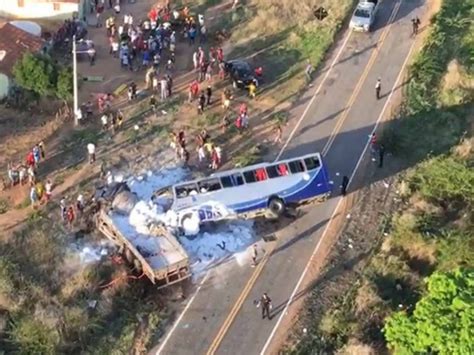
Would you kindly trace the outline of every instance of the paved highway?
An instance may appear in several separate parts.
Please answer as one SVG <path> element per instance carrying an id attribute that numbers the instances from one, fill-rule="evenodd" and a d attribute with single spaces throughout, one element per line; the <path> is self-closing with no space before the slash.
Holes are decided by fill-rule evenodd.
<path id="1" fill-rule="evenodd" d="M 275 242 L 264 243 L 268 256 L 254 268 L 231 261 L 210 272 L 201 283 L 174 324 L 153 352 L 161 354 L 253 354 L 274 353 L 275 340 L 285 336 L 286 329 L 282 326 L 291 303 L 304 295 L 301 286 L 312 262 L 318 258 L 318 251 L 323 239 L 330 237 L 330 221 L 338 215 L 341 199 L 336 193 L 333 198 L 322 204 L 315 205 L 303 210 L 302 216 L 277 230 Z M 392 93 L 400 84 L 401 72 L 412 50 L 411 27 L 410 20 L 416 15 L 421 17 L 425 5 L 424 0 L 384 0 L 380 5 L 374 31 L 368 34 L 347 32 L 339 41 L 315 81 L 291 112 L 292 121 L 282 151 L 277 155 L 284 158 L 316 151 L 322 152 L 337 188 L 342 175 L 351 176 L 358 165 L 367 145 L 368 137 L 386 110 Z M 260 312 L 253 303 L 266 291 L 272 299 L 274 308 L 272 320 L 261 320 Z M 375 84 L 378 77 L 382 79 L 382 99 L 375 100 Z"/>

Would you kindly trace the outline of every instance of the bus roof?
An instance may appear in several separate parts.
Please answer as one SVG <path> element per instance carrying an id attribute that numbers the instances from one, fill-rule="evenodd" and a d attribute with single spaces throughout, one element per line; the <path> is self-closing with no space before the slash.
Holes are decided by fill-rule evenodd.
<path id="1" fill-rule="evenodd" d="M 291 161 L 304 159 L 310 157 L 318 156 L 318 157 L 321 162 L 321 157 L 320 153 L 311 153 L 313 154 L 308 154 L 291 158 L 276 161 L 272 162 L 264 162 L 252 165 L 247 166 L 242 168 L 237 168 L 211 174 L 208 176 L 191 180 L 176 184 L 173 186 L 180 186 L 187 185 L 211 178 L 219 178 L 237 173 L 242 173 L 251 170 L 264 167 L 269 166 L 276 164 L 289 162 Z"/>

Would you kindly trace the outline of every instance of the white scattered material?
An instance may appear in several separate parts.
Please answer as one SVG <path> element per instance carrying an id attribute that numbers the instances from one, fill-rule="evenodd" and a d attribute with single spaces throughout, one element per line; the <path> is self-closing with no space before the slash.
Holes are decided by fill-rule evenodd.
<path id="1" fill-rule="evenodd" d="M 164 115 L 168 114 L 167 113 L 167 111 L 163 110 L 161 110 L 161 113 Z"/>
<path id="2" fill-rule="evenodd" d="M 346 217 L 348 219 L 352 218 L 351 217 L 351 214 L 347 214 Z"/>
<path id="3" fill-rule="evenodd" d="M 340 173 L 338 172 L 337 171 L 335 175 L 337 176 L 340 176 Z M 306 329 L 306 328 L 305 327 L 305 329 Z"/>
<path id="4" fill-rule="evenodd" d="M 303 333 L 307 334 L 305 333 L 307 333 L 307 328 L 303 328 Z"/>
<path id="5" fill-rule="evenodd" d="M 383 184 L 385 188 L 389 188 L 390 184 L 389 186 L 389 183 L 388 183 L 384 181 L 383 180 Z"/>
<path id="6" fill-rule="evenodd" d="M 182 244 L 189 254 L 191 262 L 193 265 L 193 271 L 197 273 L 205 270 L 219 262 L 225 258 L 236 253 L 245 252 L 247 248 L 253 244 L 255 237 L 253 230 L 253 221 L 232 221 L 225 224 L 218 225 L 210 232 L 202 232 L 192 239 L 185 237 L 179 238 Z"/>
<path id="7" fill-rule="evenodd" d="M 189 218 L 184 219 L 182 223 L 182 227 L 186 236 L 193 236 L 198 234 L 200 230 L 200 220 L 198 215 L 195 211 L 195 213 L 190 213 L 190 214 Z"/>
<path id="8" fill-rule="evenodd" d="M 72 256 L 78 258 L 81 264 L 89 264 L 94 263 L 100 261 L 103 257 L 108 255 L 114 248 L 113 244 L 107 240 L 103 240 L 99 242 L 85 242 L 77 241 L 71 244 L 70 248 Z"/>
<path id="9" fill-rule="evenodd" d="M 139 125 L 134 125 L 134 128 L 137 132 L 139 129 Z"/>
<path id="10" fill-rule="evenodd" d="M 163 207 L 164 203 L 158 199 L 151 200 L 153 193 L 160 189 L 177 183 L 189 177 L 189 170 L 182 168 L 166 168 L 156 172 L 146 171 L 138 176 L 126 179 L 128 185 L 140 200 L 133 208 L 128 216 L 112 215 L 115 224 L 140 252 L 154 268 L 159 268 L 169 263 L 173 263 L 180 257 L 179 253 L 174 253 L 172 246 L 168 244 L 167 239 L 150 235 L 149 226 L 153 223 L 162 223 L 171 228 L 177 227 L 179 221 L 183 214 L 179 216 L 172 211 L 165 211 Z M 220 263 L 224 258 L 235 257 L 241 266 L 242 254 L 246 253 L 246 249 L 254 243 L 253 221 L 235 221 L 219 224 L 211 229 L 207 225 L 204 231 L 200 232 L 200 221 L 197 212 L 185 212 L 191 216 L 185 220 L 182 226 L 186 235 L 195 237 L 180 236 L 179 240 L 189 256 L 193 271 L 195 275 Z M 233 213 L 223 205 L 214 201 L 208 201 L 204 206 L 214 214 L 225 216 Z"/>

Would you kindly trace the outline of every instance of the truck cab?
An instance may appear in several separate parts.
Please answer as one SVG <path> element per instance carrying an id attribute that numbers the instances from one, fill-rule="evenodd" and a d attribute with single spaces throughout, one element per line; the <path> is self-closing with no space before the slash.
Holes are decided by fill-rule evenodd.
<path id="1" fill-rule="evenodd" d="M 376 11 L 377 11 L 380 0 L 363 0 L 358 3 L 355 9 L 350 22 L 350 28 L 355 31 L 368 32 L 370 31 L 375 20 Z"/>

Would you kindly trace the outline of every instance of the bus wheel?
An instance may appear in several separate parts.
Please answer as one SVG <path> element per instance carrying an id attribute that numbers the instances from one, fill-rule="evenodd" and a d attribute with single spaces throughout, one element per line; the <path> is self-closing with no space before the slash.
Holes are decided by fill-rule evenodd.
<path id="1" fill-rule="evenodd" d="M 274 217 L 280 217 L 284 212 L 286 207 L 284 201 L 279 198 L 272 198 L 269 203 L 268 210 L 269 208 L 270 214 Z"/>

